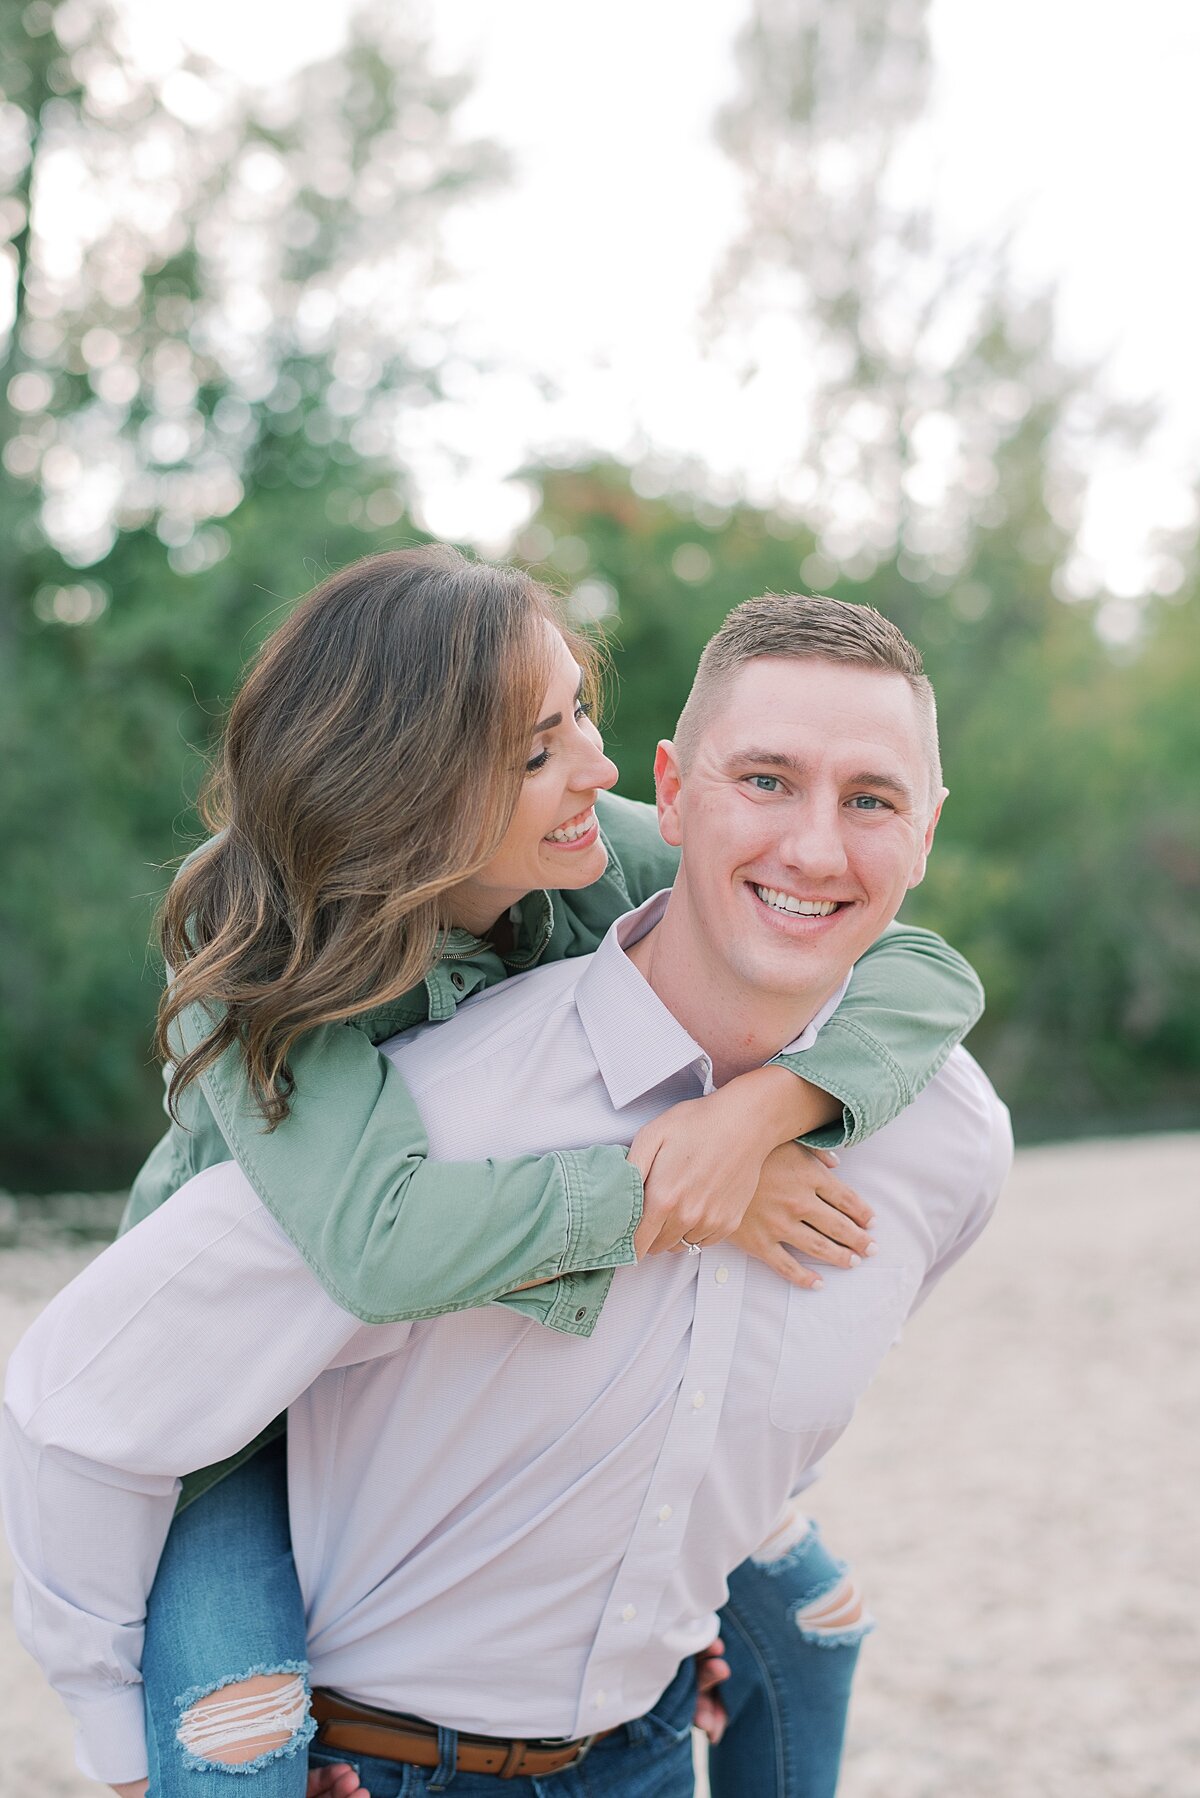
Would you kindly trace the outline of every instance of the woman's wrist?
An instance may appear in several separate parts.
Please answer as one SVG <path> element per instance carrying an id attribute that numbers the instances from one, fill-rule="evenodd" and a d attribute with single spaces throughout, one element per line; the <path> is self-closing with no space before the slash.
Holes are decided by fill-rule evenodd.
<path id="1" fill-rule="evenodd" d="M 843 1111 L 840 1102 L 829 1093 L 805 1080 L 781 1064 L 773 1063 L 738 1076 L 718 1091 L 734 1101 L 763 1159 L 774 1149 L 837 1120 Z"/>

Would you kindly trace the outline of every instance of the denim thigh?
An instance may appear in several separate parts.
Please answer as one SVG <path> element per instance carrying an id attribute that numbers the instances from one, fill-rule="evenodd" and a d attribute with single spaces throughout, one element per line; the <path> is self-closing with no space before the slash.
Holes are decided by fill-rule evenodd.
<path id="1" fill-rule="evenodd" d="M 304 1609 L 291 1549 L 286 1472 L 286 1440 L 274 1441 L 175 1516 L 149 1600 L 143 1661 L 151 1798 L 234 1798 L 230 1775 L 252 1781 L 254 1798 L 304 1798 L 306 1770 L 303 1750 L 315 1727 L 306 1711 L 284 1747 L 241 1764 L 222 1764 L 192 1751 L 179 1737 L 180 1717 L 196 1699 L 257 1674 L 285 1672 L 299 1676 L 307 1692 L 306 1630 Z"/>
<path id="2" fill-rule="evenodd" d="M 445 1791 L 449 1798 L 692 1798 L 694 1787 L 691 1720 L 695 1703 L 695 1665 L 689 1658 L 655 1706 L 642 1717 L 614 1731 L 597 1744 L 578 1766 L 544 1778 L 500 1780 L 497 1776 L 429 1770 L 321 1748 L 318 1743 L 310 1752 L 310 1765 L 319 1766 L 345 1760 L 355 1767 L 372 1798 L 432 1798 Z"/>
<path id="3" fill-rule="evenodd" d="M 720 1619 L 732 1676 L 720 1690 L 730 1718 L 723 1741 L 708 1754 L 712 1798 L 832 1798 L 837 1785 L 850 1692 L 862 1636 L 872 1627 L 868 1619 L 839 1631 L 822 1634 L 806 1626 L 798 1614 L 841 1586 L 847 1567 L 828 1554 L 816 1525 L 811 1523 L 799 1540 L 776 1560 L 747 1560 L 729 1578 L 729 1599 Z"/>

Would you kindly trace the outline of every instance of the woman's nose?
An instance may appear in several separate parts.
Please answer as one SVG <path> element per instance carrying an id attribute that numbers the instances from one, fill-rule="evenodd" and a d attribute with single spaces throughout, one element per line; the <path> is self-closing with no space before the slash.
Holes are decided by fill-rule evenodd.
<path id="1" fill-rule="evenodd" d="M 595 789 L 608 790 L 614 786 L 619 776 L 619 771 L 616 765 L 604 750 L 601 742 L 589 747 L 589 752 L 576 766 L 573 784 L 577 790 Z"/>

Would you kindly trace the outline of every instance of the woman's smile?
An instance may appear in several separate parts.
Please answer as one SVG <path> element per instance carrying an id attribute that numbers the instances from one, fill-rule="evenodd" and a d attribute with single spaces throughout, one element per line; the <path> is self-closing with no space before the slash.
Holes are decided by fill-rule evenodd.
<path id="1" fill-rule="evenodd" d="M 593 804 L 547 834 L 542 840 L 558 848 L 577 850 L 588 846 L 597 837 L 599 827 Z"/>

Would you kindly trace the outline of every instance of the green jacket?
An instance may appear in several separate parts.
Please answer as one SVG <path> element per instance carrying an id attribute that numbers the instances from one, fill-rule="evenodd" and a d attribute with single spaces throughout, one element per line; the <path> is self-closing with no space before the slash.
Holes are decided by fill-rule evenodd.
<path id="1" fill-rule="evenodd" d="M 400 1077 L 374 1046 L 402 1029 L 450 1017 L 463 999 L 525 967 L 594 951 L 614 919 L 672 881 L 678 854 L 660 840 L 654 808 L 605 794 L 597 805 L 610 862 L 604 877 L 582 892 L 531 893 L 524 902 L 517 946 L 508 957 L 463 931 L 451 931 L 444 954 L 424 982 L 391 1006 L 313 1032 L 292 1051 L 295 1096 L 288 1120 L 269 1134 L 251 1101 L 238 1052 L 231 1049 L 181 1096 L 183 1127 L 173 1124 L 137 1176 L 121 1225 L 128 1229 L 204 1168 L 235 1156 L 263 1201 L 335 1301 L 369 1324 L 432 1316 L 499 1300 L 552 1327 L 579 1335 L 591 1334 L 616 1266 L 633 1262 L 632 1236 L 641 1215 L 642 1183 L 621 1149 L 611 1145 L 503 1162 L 431 1163 L 420 1117 Z M 927 1083 L 982 1010 L 981 985 L 966 962 L 931 932 L 895 924 L 859 963 L 840 1007 L 803 1056 L 777 1058 L 842 1101 L 843 1121 L 809 1138 L 832 1147 L 861 1140 L 898 1115 Z M 181 1021 L 189 1048 L 207 1032 L 207 1015 L 197 1006 Z M 513 1293 L 514 1286 L 556 1275 L 531 1292 Z"/>

